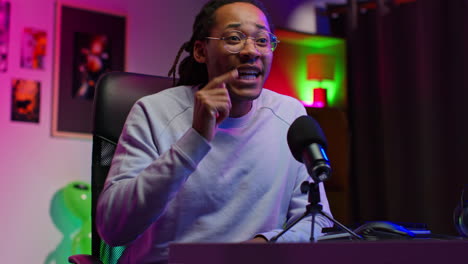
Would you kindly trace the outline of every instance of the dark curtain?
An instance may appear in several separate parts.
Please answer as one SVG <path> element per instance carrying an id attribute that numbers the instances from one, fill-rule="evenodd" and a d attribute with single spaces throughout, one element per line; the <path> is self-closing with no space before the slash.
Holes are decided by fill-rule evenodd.
<path id="1" fill-rule="evenodd" d="M 459 202 L 462 188 L 468 181 L 468 0 L 420 0 L 399 5 L 377 0 L 376 8 L 358 9 L 356 23 L 352 24 L 351 8 L 332 23 L 335 32 L 346 32 L 349 47 L 349 115 L 352 138 L 351 172 L 354 218 L 356 222 L 380 220 L 415 223 L 426 223 L 434 234 L 456 234 L 453 222 L 453 210 Z"/>

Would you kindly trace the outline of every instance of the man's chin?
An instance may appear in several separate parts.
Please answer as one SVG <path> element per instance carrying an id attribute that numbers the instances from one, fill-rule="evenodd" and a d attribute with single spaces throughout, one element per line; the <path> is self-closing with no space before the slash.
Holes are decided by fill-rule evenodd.
<path id="1" fill-rule="evenodd" d="M 238 101 L 252 101 L 256 99 L 260 96 L 261 93 L 263 88 L 260 88 L 257 87 L 253 88 L 233 88 L 229 90 L 230 94 L 231 100 Z"/>

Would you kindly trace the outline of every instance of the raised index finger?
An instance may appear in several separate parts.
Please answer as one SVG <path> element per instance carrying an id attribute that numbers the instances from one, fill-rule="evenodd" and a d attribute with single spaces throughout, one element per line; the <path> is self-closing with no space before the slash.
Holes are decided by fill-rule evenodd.
<path id="1" fill-rule="evenodd" d="M 204 88 L 205 89 L 211 89 L 223 87 L 223 83 L 228 83 L 238 78 L 238 72 L 237 68 L 226 73 L 216 77 L 211 80 Z"/>

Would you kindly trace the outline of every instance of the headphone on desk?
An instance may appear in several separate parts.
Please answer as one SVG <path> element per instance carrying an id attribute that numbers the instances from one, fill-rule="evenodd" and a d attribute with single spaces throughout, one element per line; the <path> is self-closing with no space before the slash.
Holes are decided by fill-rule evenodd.
<path id="1" fill-rule="evenodd" d="M 460 202 L 460 204 L 455 208 L 453 216 L 454 225 L 461 236 L 468 237 L 468 199 L 465 199 L 465 194 L 464 196 L 465 191 L 468 187 L 468 185 L 466 185 L 464 189 L 462 191 Z"/>

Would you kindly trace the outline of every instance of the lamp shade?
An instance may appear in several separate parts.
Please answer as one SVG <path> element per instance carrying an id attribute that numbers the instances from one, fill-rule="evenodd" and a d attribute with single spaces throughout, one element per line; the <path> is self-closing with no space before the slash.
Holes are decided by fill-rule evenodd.
<path id="1" fill-rule="evenodd" d="M 307 62 L 307 80 L 322 80 L 326 79 L 329 80 L 333 80 L 334 78 L 335 59 L 334 56 L 323 54 L 310 54 L 306 56 Z"/>

